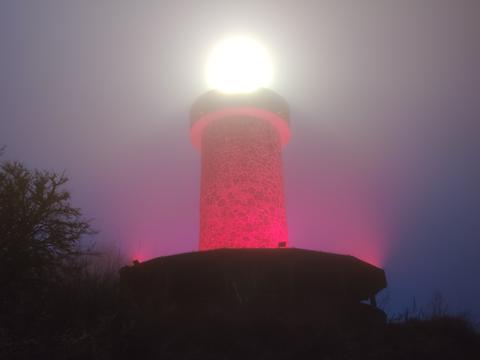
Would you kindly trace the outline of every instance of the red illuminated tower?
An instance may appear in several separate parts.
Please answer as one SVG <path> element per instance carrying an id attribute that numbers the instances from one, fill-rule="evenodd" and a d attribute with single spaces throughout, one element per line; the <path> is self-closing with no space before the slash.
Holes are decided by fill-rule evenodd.
<path id="1" fill-rule="evenodd" d="M 207 64 L 208 85 L 212 90 L 199 97 L 191 108 L 191 139 L 201 154 L 200 233 L 200 251 L 160 257 L 122 268 L 119 281 L 126 300 L 125 319 L 138 327 L 132 329 L 133 339 L 142 339 L 131 348 L 138 349 L 148 345 L 147 351 L 158 348 L 156 333 L 160 329 L 167 334 L 172 321 L 192 331 L 210 323 L 221 324 L 222 331 L 235 331 L 247 324 L 268 322 L 288 326 L 309 326 L 320 323 L 320 333 L 330 328 L 369 329 L 377 325 L 384 327 L 386 315 L 376 307 L 375 295 L 387 285 L 384 271 L 351 256 L 291 248 L 277 249 L 287 246 L 288 238 L 283 187 L 282 164 L 282 147 L 288 142 L 290 134 L 288 105 L 280 96 L 268 89 L 272 79 L 272 67 L 267 53 L 258 43 L 242 37 L 229 38 L 214 48 Z M 149 319 L 148 330 L 138 318 Z M 145 334 L 150 343 L 137 334 Z"/>
<path id="2" fill-rule="evenodd" d="M 283 184 L 281 148 L 288 142 L 290 134 L 288 105 L 280 96 L 268 89 L 260 89 L 254 92 L 242 94 L 226 94 L 213 90 L 200 97 L 191 108 L 191 133 L 192 143 L 201 151 L 200 237 L 200 251 L 219 248 L 269 248 L 286 247 L 288 239 Z"/>

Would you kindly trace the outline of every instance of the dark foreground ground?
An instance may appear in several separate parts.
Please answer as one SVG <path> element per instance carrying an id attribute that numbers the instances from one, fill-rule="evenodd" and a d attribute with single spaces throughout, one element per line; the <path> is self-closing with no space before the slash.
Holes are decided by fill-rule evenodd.
<path id="1" fill-rule="evenodd" d="M 397 323 L 389 323 L 381 328 L 361 330 L 335 327 L 326 328 L 317 323 L 297 324 L 278 320 L 258 319 L 254 321 L 237 319 L 235 323 L 230 319 L 215 319 L 207 322 L 188 319 L 166 322 L 153 328 L 144 319 L 142 324 L 122 322 L 119 318 L 100 321 L 96 327 L 84 332 L 79 329 L 68 329 L 62 332 L 44 328 L 26 337 L 2 336 L 0 346 L 0 358 L 5 359 L 188 359 L 423 359 L 480 359 L 480 337 L 464 319 L 446 316 L 425 320 L 413 320 Z"/>
<path id="2" fill-rule="evenodd" d="M 442 313 L 429 316 L 415 316 L 381 324 L 359 325 L 349 325 L 348 319 L 342 322 L 314 320 L 304 316 L 296 316 L 298 309 L 276 313 L 252 309 L 238 312 L 220 312 L 211 311 L 207 314 L 196 312 L 193 298 L 191 311 L 178 311 L 172 308 L 159 316 L 134 306 L 125 306 L 116 277 L 85 273 L 79 273 L 72 279 L 40 287 L 24 286 L 1 293 L 0 322 L 0 359 L 76 359 L 80 360 L 127 359 L 420 359 L 480 359 L 480 336 L 467 319 Z"/>

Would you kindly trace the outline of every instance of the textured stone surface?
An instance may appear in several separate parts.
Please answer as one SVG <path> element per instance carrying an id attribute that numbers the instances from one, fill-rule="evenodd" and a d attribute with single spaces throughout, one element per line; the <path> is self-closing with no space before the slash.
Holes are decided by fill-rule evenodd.
<path id="1" fill-rule="evenodd" d="M 202 135 L 201 215 L 200 250 L 220 248 L 275 248 L 282 242 L 287 242 L 287 229 L 284 202 L 281 151 L 281 144 L 278 132 L 271 124 L 263 120 L 242 116 L 237 116 L 214 121 L 205 128 Z"/>

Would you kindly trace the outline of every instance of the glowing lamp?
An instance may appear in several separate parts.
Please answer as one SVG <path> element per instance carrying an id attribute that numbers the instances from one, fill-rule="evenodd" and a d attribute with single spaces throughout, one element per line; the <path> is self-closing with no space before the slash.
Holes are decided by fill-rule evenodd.
<path id="1" fill-rule="evenodd" d="M 273 75 L 272 62 L 267 50 L 258 42 L 253 39 L 241 36 L 226 38 L 213 48 L 207 62 L 207 82 L 210 88 L 226 93 L 245 93 L 252 92 L 262 87 L 267 87 L 271 84 Z"/>
<path id="2" fill-rule="evenodd" d="M 271 81 L 272 70 L 270 60 L 266 52 L 257 42 L 244 38 L 233 38 L 220 43 L 213 51 L 207 65 L 209 83 L 214 89 L 199 97 L 191 108 L 191 141 L 201 151 L 200 236 L 200 250 L 223 248 L 271 248 L 286 247 L 288 243 L 287 227 L 284 200 L 281 152 L 283 146 L 288 142 L 290 134 L 288 105 L 284 99 L 274 92 L 263 87 Z"/>

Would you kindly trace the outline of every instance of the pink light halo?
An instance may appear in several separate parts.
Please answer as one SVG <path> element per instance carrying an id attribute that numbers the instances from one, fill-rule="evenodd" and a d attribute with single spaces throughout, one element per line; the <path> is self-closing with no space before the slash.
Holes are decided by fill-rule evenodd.
<path id="1" fill-rule="evenodd" d="M 192 124 L 191 131 L 191 140 L 193 145 L 200 151 L 201 147 L 203 130 L 210 124 L 218 120 L 238 116 L 244 116 L 254 118 L 268 122 L 276 129 L 279 135 L 282 146 L 286 145 L 290 139 L 291 131 L 286 119 L 273 112 L 255 107 L 225 107 L 206 114 L 200 117 Z"/>

